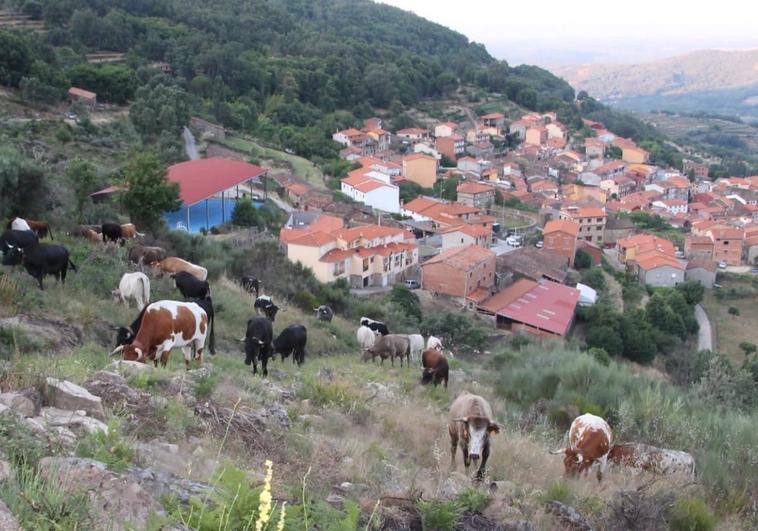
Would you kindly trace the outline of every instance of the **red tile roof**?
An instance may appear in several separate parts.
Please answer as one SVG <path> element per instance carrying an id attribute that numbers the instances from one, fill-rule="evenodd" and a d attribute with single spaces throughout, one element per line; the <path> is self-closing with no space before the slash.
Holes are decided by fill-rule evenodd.
<path id="1" fill-rule="evenodd" d="M 562 232 L 567 233 L 575 237 L 579 234 L 580 224 L 572 220 L 565 219 L 561 220 L 552 220 L 547 222 L 542 233 L 546 235 L 556 232 Z"/>
<path id="2" fill-rule="evenodd" d="M 461 182 L 457 187 L 457 192 L 462 193 L 466 193 L 473 194 L 493 192 L 493 187 L 487 185 L 474 182 Z"/>
<path id="3" fill-rule="evenodd" d="M 468 271 L 484 261 L 490 260 L 494 261 L 496 256 L 494 252 L 488 249 L 485 249 L 477 245 L 472 244 L 458 247 L 444 251 L 422 264 L 422 268 L 429 265 L 442 262 L 451 267 L 463 271 Z"/>
<path id="4" fill-rule="evenodd" d="M 390 187 L 390 185 L 378 180 L 374 179 L 370 179 L 365 181 L 354 186 L 354 188 L 363 193 L 367 193 L 376 189 L 384 187 Z"/>
<path id="5" fill-rule="evenodd" d="M 168 179 L 179 184 L 180 188 L 180 199 L 187 205 L 192 205 L 202 200 L 240 184 L 252 178 L 259 177 L 265 173 L 265 169 L 255 165 L 235 160 L 216 158 L 208 158 L 182 162 L 168 167 Z"/>
<path id="6" fill-rule="evenodd" d="M 321 247 L 327 243 L 336 241 L 336 238 L 330 234 L 323 232 L 299 231 L 304 233 L 302 235 L 288 241 L 287 243 L 292 244 L 313 247 Z"/>
<path id="7" fill-rule="evenodd" d="M 91 100 L 96 99 L 96 93 L 83 89 L 76 87 L 71 87 L 68 91 L 69 95 Z"/>

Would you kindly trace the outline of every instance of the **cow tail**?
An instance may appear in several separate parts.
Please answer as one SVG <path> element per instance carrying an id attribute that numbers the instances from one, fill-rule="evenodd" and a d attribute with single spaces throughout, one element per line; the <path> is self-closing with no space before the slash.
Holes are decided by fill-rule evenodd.
<path id="1" fill-rule="evenodd" d="M 68 263 L 73 270 L 73 271 L 77 272 L 77 269 L 75 265 L 71 260 L 69 257 L 68 262 Z"/>
<path id="2" fill-rule="evenodd" d="M 215 355 L 215 339 L 214 328 L 215 314 L 215 310 L 210 317 L 210 331 L 209 344 L 209 348 L 211 355 Z"/>

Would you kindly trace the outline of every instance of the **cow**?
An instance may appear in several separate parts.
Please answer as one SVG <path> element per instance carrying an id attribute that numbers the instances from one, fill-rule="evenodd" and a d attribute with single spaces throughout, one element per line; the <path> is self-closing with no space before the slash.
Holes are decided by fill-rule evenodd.
<path id="1" fill-rule="evenodd" d="M 291 325 L 284 329 L 273 341 L 273 347 L 272 356 L 279 352 L 282 361 L 293 352 L 293 362 L 302 365 L 305 358 L 305 349 L 307 341 L 307 330 L 305 326 L 301 325 Z"/>
<path id="2" fill-rule="evenodd" d="M 451 444 L 451 464 L 454 469 L 456 464 L 455 458 L 457 446 L 460 445 L 463 456 L 464 467 L 468 470 L 472 460 L 476 463 L 481 457 L 481 463 L 476 474 L 476 481 L 482 481 L 490 451 L 490 435 L 499 433 L 500 427 L 495 421 L 489 403 L 480 396 L 464 391 L 456 397 L 450 408 L 449 413 L 448 428 Z"/>
<path id="3" fill-rule="evenodd" d="M 257 375 L 257 361 L 261 360 L 262 374 L 265 378 L 268 374 L 267 369 L 268 358 L 272 356 L 272 346 L 271 346 L 273 334 L 272 322 L 267 317 L 257 316 L 252 318 L 248 321 L 245 339 L 245 364 L 249 366 L 252 362 L 253 368 L 253 373 Z"/>
<path id="4" fill-rule="evenodd" d="M 170 275 L 170 278 L 174 279 L 176 287 L 185 299 L 202 299 L 210 296 L 210 287 L 208 282 L 204 280 L 199 280 L 189 272 L 184 271 L 180 271 Z"/>
<path id="5" fill-rule="evenodd" d="M 99 233 L 91 227 L 87 226 L 78 226 L 69 233 L 69 235 L 86 238 L 94 242 L 99 242 L 101 237 Z"/>
<path id="6" fill-rule="evenodd" d="M 203 281 L 207 279 L 207 269 L 204 268 L 177 257 L 167 257 L 158 261 L 148 262 L 156 271 L 159 276 L 161 276 L 165 273 L 176 273 L 180 271 L 185 271 L 193 275 L 199 280 Z"/>
<path id="7" fill-rule="evenodd" d="M 655 474 L 668 475 L 679 474 L 691 480 L 695 479 L 695 462 L 693 456 L 686 452 L 661 448 L 639 443 L 626 443 L 622 444 L 614 444 L 608 454 L 608 460 L 612 465 L 620 467 L 622 466 L 645 471 Z"/>
<path id="8" fill-rule="evenodd" d="M 214 330 L 215 312 L 212 299 L 209 294 L 207 297 L 197 298 L 192 301 L 201 307 L 205 312 L 208 317 L 210 328 L 208 348 L 211 355 L 215 355 L 215 339 Z"/>
<path id="9" fill-rule="evenodd" d="M 602 475 L 607 463 L 608 455 L 611 446 L 612 432 L 607 422 L 602 418 L 589 413 L 576 417 L 570 427 L 567 447 L 550 453 L 555 454 L 564 454 L 564 473 L 566 477 L 575 477 L 583 473 L 587 473 L 593 465 L 597 465 L 597 480 L 602 482 Z"/>
<path id="10" fill-rule="evenodd" d="M 48 222 L 39 220 L 32 220 L 28 219 L 26 221 L 31 230 L 37 234 L 40 239 L 49 236 L 51 240 L 54 239 L 53 236 L 52 230 L 49 225 Z"/>
<path id="11" fill-rule="evenodd" d="M 128 298 L 134 298 L 140 311 L 150 302 L 150 282 L 148 278 L 145 274 L 138 272 L 133 273 L 125 273 L 121 278 L 118 289 L 112 291 L 112 295 L 117 300 L 121 300 L 128 308 Z"/>
<path id="12" fill-rule="evenodd" d="M 25 248 L 9 247 L 2 260 L 3 265 L 15 265 L 22 264 L 28 273 L 37 280 L 40 289 L 44 291 L 43 279 L 45 275 L 55 276 L 64 286 L 69 265 L 76 272 L 76 267 L 70 259 L 68 250 L 64 246 L 60 245 L 41 243 L 36 243 Z"/>
<path id="13" fill-rule="evenodd" d="M 322 305 L 314 309 L 317 315 L 319 321 L 327 322 L 331 322 L 333 318 L 333 312 L 330 306 Z"/>
<path id="14" fill-rule="evenodd" d="M 254 307 L 257 315 L 264 314 L 270 321 L 274 322 L 277 314 L 280 308 L 274 304 L 272 299 L 270 296 L 262 295 L 257 297 L 254 304 Z"/>
<path id="15" fill-rule="evenodd" d="M 39 243 L 38 237 L 33 231 L 11 229 L 3 232 L 0 238 L 0 250 L 4 255 L 13 248 L 17 248 L 24 249 Z"/>
<path id="16" fill-rule="evenodd" d="M 28 223 L 25 219 L 18 217 L 13 218 L 8 224 L 6 228 L 10 230 L 27 231 L 32 231 L 32 229 Z"/>
<path id="17" fill-rule="evenodd" d="M 376 336 L 374 332 L 369 328 L 365 326 L 360 326 L 357 331 L 356 336 L 358 342 L 360 346 L 362 351 L 366 351 L 373 346 L 376 341 Z"/>
<path id="18" fill-rule="evenodd" d="M 406 336 L 409 338 L 410 348 L 410 358 L 415 362 L 424 350 L 424 339 L 422 335 L 418 334 L 410 334 Z"/>
<path id="19" fill-rule="evenodd" d="M 404 355 L 410 368 L 410 345 L 407 335 L 389 334 L 378 337 L 374 345 L 365 351 L 362 359 L 366 362 L 369 358 L 373 361 L 377 355 L 380 357 L 382 365 L 384 360 L 389 357 L 394 368 L 394 357 L 400 358 L 400 365 L 402 368 Z"/>
<path id="20" fill-rule="evenodd" d="M 144 234 L 137 231 L 136 226 L 132 223 L 128 223 L 120 225 L 121 231 L 121 238 L 125 240 L 136 239 L 134 238 L 140 237 L 140 238 L 145 236 Z"/>
<path id="21" fill-rule="evenodd" d="M 129 327 L 125 327 L 121 326 L 112 328 L 117 331 L 116 340 L 116 347 L 128 344 L 132 342 L 139 331 L 147 306 L 144 306 L 136 318 Z"/>
<path id="22" fill-rule="evenodd" d="M 164 300 L 150 304 L 145 308 L 140 327 L 131 343 L 119 346 L 110 353 L 112 357 L 122 352 L 123 360 L 145 362 L 152 360 L 157 368 L 159 360 L 163 368 L 167 365 L 171 349 L 181 348 L 184 354 L 185 366 L 189 371 L 190 360 L 195 357 L 198 361 L 198 365 L 202 366 L 205 341 L 209 326 L 209 320 L 205 311 L 197 303 Z"/>
<path id="23" fill-rule="evenodd" d="M 106 222 L 102 224 L 101 230 L 102 238 L 104 243 L 113 242 L 119 242 L 123 247 L 125 241 L 122 237 L 121 231 L 121 227 L 119 224 Z"/>
<path id="24" fill-rule="evenodd" d="M 254 290 L 256 298 L 260 295 L 260 290 L 262 287 L 262 282 L 255 277 L 250 275 L 245 275 L 240 278 L 240 284 L 243 289 L 250 294 L 252 294 Z"/>
<path id="25" fill-rule="evenodd" d="M 385 336 L 390 333 L 385 323 L 378 321 L 365 317 L 361 317 L 360 321 L 360 325 L 369 327 L 371 329 L 375 332 L 383 336 Z"/>
<path id="26" fill-rule="evenodd" d="M 446 358 L 442 353 L 434 349 L 426 349 L 421 356 L 423 369 L 421 381 L 422 386 L 433 382 L 435 388 L 440 382 L 444 381 L 445 390 L 447 389 L 449 374 L 449 366 Z"/>
<path id="27" fill-rule="evenodd" d="M 430 335 L 426 343 L 426 350 L 433 349 L 443 351 L 443 346 L 442 342 L 439 338 Z"/>
<path id="28" fill-rule="evenodd" d="M 154 246 L 145 246 L 137 244 L 131 247 L 127 253 L 127 257 L 130 262 L 137 265 L 141 268 L 145 264 L 151 264 L 155 262 L 159 262 L 167 257 L 166 250 L 160 247 Z"/>

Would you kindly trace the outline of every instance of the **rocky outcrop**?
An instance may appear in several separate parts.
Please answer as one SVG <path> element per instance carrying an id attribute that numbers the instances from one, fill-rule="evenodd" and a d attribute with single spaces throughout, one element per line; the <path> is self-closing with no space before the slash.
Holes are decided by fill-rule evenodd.
<path id="1" fill-rule="evenodd" d="M 47 457 L 40 460 L 38 468 L 44 479 L 58 483 L 69 492 L 85 491 L 89 498 L 89 513 L 93 523 L 93 529 L 115 531 L 147 528 L 148 520 L 152 514 L 162 514 L 163 510 L 160 504 L 156 501 L 157 493 L 145 488 L 133 478 L 128 475 L 117 474 L 108 470 L 105 464 L 94 460 L 72 457 Z"/>
<path id="2" fill-rule="evenodd" d="M 88 416 L 85 411 L 81 410 L 73 411 L 60 409 L 52 407 L 46 407 L 41 409 L 41 415 L 32 420 L 39 419 L 46 427 L 65 427 L 79 434 L 88 433 L 107 432 L 108 428 L 106 424 L 99 420 Z"/>
<path id="3" fill-rule="evenodd" d="M 106 419 L 101 398 L 92 394 L 84 388 L 69 381 L 48 377 L 46 381 L 44 396 L 47 404 L 56 408 L 75 411 L 82 410 L 92 417 L 102 420 Z"/>
<path id="4" fill-rule="evenodd" d="M 47 347 L 57 350 L 68 350 L 74 347 L 81 345 L 83 336 L 80 328 L 71 325 L 62 321 L 24 315 L 19 315 L 13 317 L 0 319 L 0 328 L 14 328 L 21 331 L 26 337 L 34 338 L 35 342 L 41 346 Z"/>
<path id="5" fill-rule="evenodd" d="M 547 503 L 547 509 L 553 516 L 557 522 L 563 529 L 575 531 L 592 531 L 592 526 L 586 518 L 574 508 L 557 501 L 551 501 Z"/>
<path id="6" fill-rule="evenodd" d="M 22 529 L 14 515 L 11 512 L 5 503 L 0 499 L 0 528 L 4 531 L 21 531 Z"/>
<path id="7" fill-rule="evenodd" d="M 85 389 L 94 395 L 100 397 L 105 404 L 110 407 L 127 405 L 132 406 L 139 406 L 147 403 L 151 395 L 148 393 L 139 391 L 129 386 L 125 378 L 116 372 L 104 371 L 98 371 L 88 380 L 82 385 Z"/>
<path id="8" fill-rule="evenodd" d="M 24 417 L 35 417 L 39 411 L 39 401 L 32 398 L 35 395 L 36 391 L 32 389 L 25 391 L 21 391 L 9 392 L 0 394 L 0 403 L 15 411 L 15 412 Z"/>

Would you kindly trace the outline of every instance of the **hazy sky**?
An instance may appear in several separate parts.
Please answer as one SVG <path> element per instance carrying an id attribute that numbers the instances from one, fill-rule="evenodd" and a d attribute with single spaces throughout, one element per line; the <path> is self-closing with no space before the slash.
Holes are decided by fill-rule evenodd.
<path id="1" fill-rule="evenodd" d="M 473 40 L 484 43 L 493 55 L 515 64 L 526 62 L 549 65 L 571 62 L 624 62 L 668 56 L 703 48 L 737 49 L 758 48 L 758 3 L 754 0 L 644 0 L 616 3 L 605 0 L 439 0 L 380 0 L 385 3 L 405 9 L 463 33 Z"/>

